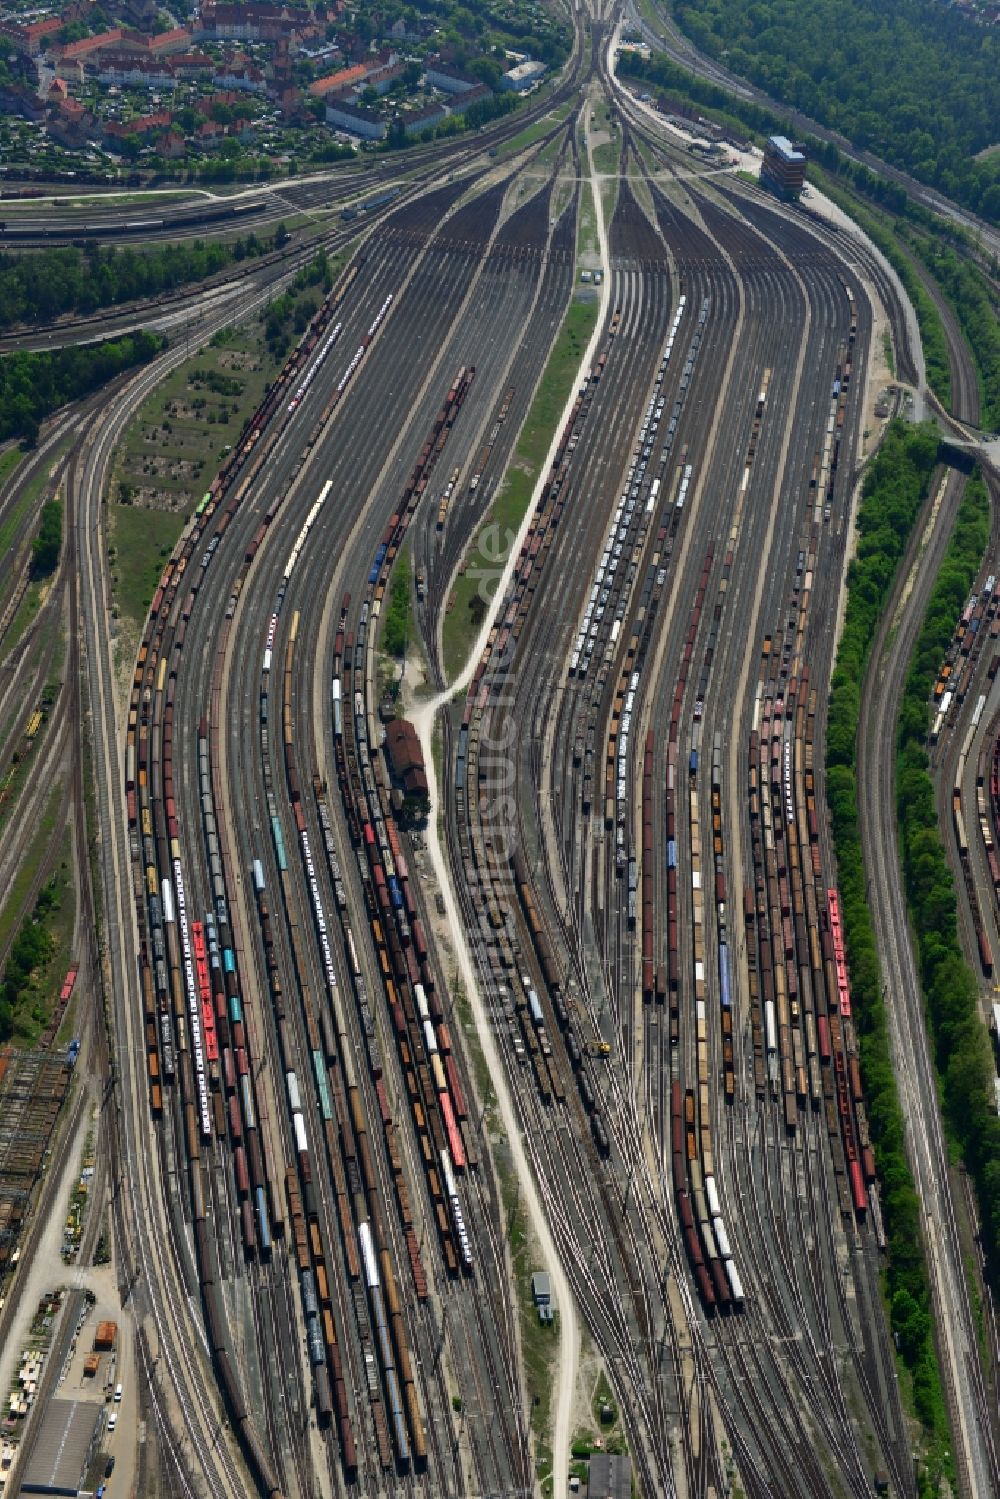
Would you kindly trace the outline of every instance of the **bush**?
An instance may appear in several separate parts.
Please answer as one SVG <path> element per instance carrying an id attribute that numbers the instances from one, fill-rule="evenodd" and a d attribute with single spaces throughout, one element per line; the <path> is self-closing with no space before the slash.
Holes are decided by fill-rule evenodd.
<path id="1" fill-rule="evenodd" d="M 57 887 L 54 879 L 43 886 L 31 915 L 26 918 L 12 947 L 0 989 L 0 1042 L 9 1040 L 13 1033 L 15 1017 L 28 996 L 35 971 L 48 961 L 54 951 L 55 943 L 44 923 L 44 918 L 57 904 Z"/>
<path id="2" fill-rule="evenodd" d="M 49 576 L 54 571 L 58 562 L 62 539 L 62 505 L 57 501 L 52 500 L 43 506 L 39 530 L 32 544 L 32 571 L 35 577 Z"/>
<path id="3" fill-rule="evenodd" d="M 904 875 L 917 943 L 922 984 L 933 1038 L 936 1067 L 942 1080 L 945 1118 L 960 1147 L 977 1191 L 988 1282 L 996 1291 L 1000 1232 L 1000 1125 L 993 1098 L 993 1064 L 988 1036 L 979 1015 L 977 982 L 963 956 L 957 928 L 954 882 L 938 827 L 934 787 L 930 776 L 926 746 L 931 690 L 940 663 L 987 546 L 990 528 L 990 505 L 985 483 L 977 473 L 969 482 L 912 657 L 905 688 L 897 742 L 897 793 Z"/>
<path id="4" fill-rule="evenodd" d="M 859 546 L 848 573 L 849 598 L 832 680 L 827 733 L 827 797 L 831 819 L 862 1076 L 881 1191 L 882 1213 L 889 1246 L 886 1284 L 890 1321 L 901 1356 L 912 1375 L 914 1408 L 929 1437 L 940 1445 L 947 1438 L 947 1426 L 932 1338 L 929 1286 L 920 1233 L 920 1210 L 906 1153 L 904 1123 L 889 1046 L 880 970 L 868 903 L 856 796 L 856 744 L 861 694 L 869 652 L 898 567 L 937 463 L 938 437 L 931 423 L 913 428 L 894 421 L 866 477 L 858 516 Z"/>
<path id="5" fill-rule="evenodd" d="M 396 562 L 391 584 L 389 603 L 384 624 L 383 645 L 387 653 L 398 658 L 404 657 L 407 642 L 412 637 L 411 604 L 411 571 L 408 553 L 401 552 Z"/>

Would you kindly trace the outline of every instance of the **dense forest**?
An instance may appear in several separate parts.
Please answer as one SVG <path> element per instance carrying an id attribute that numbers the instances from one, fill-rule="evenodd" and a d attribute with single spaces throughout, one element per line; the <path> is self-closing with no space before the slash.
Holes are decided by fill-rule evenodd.
<path id="1" fill-rule="evenodd" d="M 101 248 L 95 243 L 20 254 L 0 254 L 0 329 L 23 323 L 47 322 L 64 313 L 87 314 L 107 306 L 156 296 L 180 286 L 202 280 L 224 269 L 228 264 L 271 251 L 275 243 L 253 235 L 226 243 L 195 241 L 148 248 L 140 252 L 130 248 Z"/>
<path id="2" fill-rule="evenodd" d="M 856 147 L 868 149 L 994 222 L 1000 223 L 1000 152 L 978 161 L 977 154 L 1000 142 L 1000 36 L 934 0 L 815 0 L 808 6 L 786 0 L 677 0 L 673 8 L 679 25 L 701 50 L 784 102 L 845 135 Z"/>
<path id="3" fill-rule="evenodd" d="M 929 1283 L 921 1246 L 920 1208 L 905 1149 L 905 1126 L 890 1052 L 881 976 L 868 902 L 857 805 L 856 749 L 861 693 L 869 652 L 898 567 L 936 465 L 939 436 L 931 423 L 914 429 L 898 421 L 891 426 L 865 478 L 858 519 L 859 545 L 850 569 L 848 604 L 832 682 L 827 738 L 827 794 L 834 840 L 862 1072 L 881 1190 L 882 1211 L 889 1243 L 886 1284 L 891 1323 L 901 1357 L 911 1373 L 914 1406 L 933 1447 L 931 1467 L 946 1465 L 947 1426 L 932 1336 Z M 921 1475 L 921 1493 L 932 1490 L 937 1473 Z"/>
<path id="4" fill-rule="evenodd" d="M 112 341 L 39 353 L 19 352 L 0 358 L 0 439 L 20 438 L 32 443 L 36 440 L 41 421 L 60 406 L 89 393 L 121 372 L 151 359 L 163 348 L 163 340 L 155 335 L 141 331 Z"/>

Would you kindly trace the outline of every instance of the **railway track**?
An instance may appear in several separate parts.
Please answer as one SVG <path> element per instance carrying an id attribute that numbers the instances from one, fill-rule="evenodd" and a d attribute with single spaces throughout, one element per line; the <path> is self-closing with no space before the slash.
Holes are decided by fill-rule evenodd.
<path id="1" fill-rule="evenodd" d="M 859 412 L 845 351 L 861 363 L 868 315 L 853 272 L 843 270 L 835 238 L 773 214 L 753 193 L 645 168 L 646 132 L 625 119 L 622 174 L 607 242 L 610 315 L 465 698 L 451 711 L 443 735 L 444 833 L 471 950 L 549 1226 L 622 1406 L 639 1483 L 650 1493 L 722 1491 L 728 1450 L 749 1493 L 865 1493 L 880 1452 L 905 1492 L 896 1409 L 873 1413 L 875 1440 L 858 1435 L 853 1412 L 879 1404 L 890 1365 L 877 1309 L 876 1201 L 860 1167 L 863 1103 L 852 1088 L 825 830 L 809 822 Z M 129 1195 L 115 1210 L 126 1266 L 135 1275 L 141 1251 L 126 1221 L 167 1183 L 170 1226 L 148 1268 L 161 1289 L 147 1294 L 172 1380 L 200 1413 L 169 1459 L 200 1469 L 215 1493 L 489 1491 L 530 1487 L 533 1437 L 519 1371 L 517 1297 L 507 1283 L 505 1221 L 487 1120 L 478 1119 L 451 958 L 436 917 L 419 829 L 406 817 L 382 741 L 382 637 L 394 567 L 402 553 L 425 562 L 428 676 L 442 680 L 440 621 L 453 575 L 516 443 L 547 353 L 548 331 L 572 295 L 577 189 L 553 224 L 560 175 L 583 170 L 571 121 L 549 182 L 521 193 L 521 166 L 534 172 L 537 149 L 483 185 L 472 174 L 389 207 L 254 416 L 165 568 L 139 653 L 115 795 L 103 794 L 106 896 L 124 934 L 134 929 L 111 872 L 127 829 L 136 951 L 114 944 L 115 1009 Z M 197 1438 L 217 1381 L 240 1434 L 243 1457 L 207 1451 Z M 206 1339 L 189 1347 L 170 1335 L 163 1314 L 200 1291 Z M 88 652 L 104 653 L 93 557 L 84 563 Z M 106 667 L 95 675 L 95 722 L 112 765 L 113 714 Z M 858 1338 L 845 1265 L 874 1313 Z M 107 441 L 71 477 L 74 494 L 99 470 Z M 143 983 L 129 1020 L 122 1011 L 136 958 Z"/>

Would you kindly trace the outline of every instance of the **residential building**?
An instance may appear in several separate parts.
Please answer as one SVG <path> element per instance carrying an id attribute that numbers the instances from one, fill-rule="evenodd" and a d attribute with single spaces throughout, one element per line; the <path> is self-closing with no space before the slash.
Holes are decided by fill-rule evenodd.
<path id="1" fill-rule="evenodd" d="M 180 160 L 186 157 L 187 149 L 184 137 L 181 133 L 175 130 L 171 130 L 158 137 L 155 143 L 155 148 L 158 155 L 165 160 Z"/>
<path id="2" fill-rule="evenodd" d="M 188 28 L 181 26 L 157 35 L 143 36 L 139 33 L 131 32 L 127 33 L 129 41 L 139 43 L 139 38 L 152 56 L 169 56 L 184 52 L 190 49 L 192 41 L 192 33 Z"/>
<path id="3" fill-rule="evenodd" d="M 77 149 L 86 144 L 88 140 L 97 130 L 97 123 L 93 115 L 77 100 L 70 97 L 59 100 L 48 122 L 48 133 L 56 140 L 68 149 Z"/>
<path id="4" fill-rule="evenodd" d="M 10 19 L 0 22 L 0 36 L 6 37 L 18 51 L 32 57 L 38 56 L 42 49 L 42 45 L 46 38 L 50 39 L 61 30 L 63 23 L 61 17 L 54 16 L 24 25 Z"/>
<path id="5" fill-rule="evenodd" d="M 542 78 L 546 70 L 545 65 L 539 61 L 529 59 L 519 63 L 501 77 L 500 85 L 503 90 L 521 93 L 527 92 Z"/>
<path id="6" fill-rule="evenodd" d="M 431 104 L 424 108 L 401 114 L 406 135 L 417 136 L 435 127 L 449 116 L 449 110 L 445 105 Z"/>
<path id="7" fill-rule="evenodd" d="M 117 142 L 132 134 L 140 137 L 170 130 L 173 124 L 173 117 L 170 111 L 164 110 L 133 118 L 127 121 L 108 121 L 102 126 L 104 138 L 110 142 Z"/>
<path id="8" fill-rule="evenodd" d="M 195 33 L 198 37 L 247 42 L 275 41 L 284 36 L 302 38 L 322 35 L 321 30 L 309 11 L 262 3 L 235 4 L 231 3 L 213 3 L 208 0 L 201 7 L 199 17 L 195 24 Z"/>
<path id="9" fill-rule="evenodd" d="M 450 112 L 456 114 L 462 114 L 474 103 L 481 99 L 492 97 L 492 90 L 485 84 L 479 82 L 474 89 L 453 98 L 449 107 Z"/>
<path id="10" fill-rule="evenodd" d="M 284 90 L 294 84 L 293 66 L 288 40 L 283 38 L 274 45 L 271 56 L 265 67 L 265 75 L 268 81 L 268 91 L 272 98 L 278 98 Z"/>
<path id="11" fill-rule="evenodd" d="M 7 115 L 19 117 L 38 122 L 45 117 L 45 105 L 35 90 L 21 84 L 13 83 L 8 85 L 0 85 L 0 112 Z"/>
<path id="12" fill-rule="evenodd" d="M 385 137 L 387 130 L 386 121 L 372 111 L 358 106 L 339 96 L 335 96 L 326 103 L 326 120 L 332 126 L 362 139 L 379 140 Z"/>
<path id="13" fill-rule="evenodd" d="M 267 89 L 267 83 L 263 72 L 247 61 L 241 64 L 229 63 L 225 64 L 214 74 L 213 81 L 216 87 L 245 93 L 264 94 Z"/>
<path id="14" fill-rule="evenodd" d="M 58 57 L 61 63 L 68 65 L 91 56 L 98 56 L 121 43 L 123 35 L 121 28 L 114 28 L 96 35 L 85 37 L 64 46 L 55 45 L 50 49 L 53 56 Z"/>
<path id="15" fill-rule="evenodd" d="M 148 28 L 156 22 L 159 11 L 157 0 L 123 0 L 122 7 L 125 18 L 130 21 L 133 25 Z"/>
<path id="16" fill-rule="evenodd" d="M 481 86 L 479 79 L 449 68 L 439 62 L 435 62 L 426 69 L 425 78 L 426 83 L 448 94 L 464 94 Z"/>
<path id="17" fill-rule="evenodd" d="M 169 62 L 159 62 L 141 57 L 120 56 L 102 61 L 96 73 L 98 84 L 132 88 L 163 89 L 168 90 L 173 88 L 177 75 Z"/>
<path id="18" fill-rule="evenodd" d="M 331 93 L 341 94 L 351 89 L 361 89 L 377 76 L 384 74 L 386 69 L 394 67 L 399 60 L 397 53 L 386 48 L 378 53 L 370 55 L 350 66 L 316 80 L 309 87 L 310 93 L 317 97 L 325 97 Z"/>
<path id="19" fill-rule="evenodd" d="M 298 88 L 293 85 L 289 84 L 273 92 L 272 97 L 286 119 L 293 120 L 306 117 Z"/>
<path id="20" fill-rule="evenodd" d="M 374 72 L 370 72 L 363 85 L 364 88 L 372 87 L 380 97 L 386 94 L 392 86 L 402 75 L 405 69 L 405 63 L 395 63 L 380 68 Z"/>
<path id="21" fill-rule="evenodd" d="M 417 17 L 409 21 L 399 16 L 390 27 L 388 33 L 394 40 L 416 43 L 426 39 L 434 33 L 438 26 L 432 17 Z"/>
<path id="22" fill-rule="evenodd" d="M 225 136 L 224 127 L 214 120 L 204 120 L 195 131 L 193 139 L 198 146 L 204 149 L 211 149 L 220 145 Z"/>
<path id="23" fill-rule="evenodd" d="M 190 51 L 165 60 L 160 66 L 166 69 L 172 78 L 192 79 L 201 74 L 212 72 L 217 65 L 212 57 L 197 51 Z"/>
<path id="24" fill-rule="evenodd" d="M 60 9 L 60 18 L 63 25 L 67 25 L 77 21 L 87 22 L 96 7 L 96 0 L 71 0 Z"/>
<path id="25" fill-rule="evenodd" d="M 346 91 L 363 85 L 368 75 L 367 65 L 359 64 L 352 67 L 345 68 L 324 77 L 314 80 L 309 86 L 309 91 L 313 96 L 321 98 L 333 93 L 341 94 Z"/>

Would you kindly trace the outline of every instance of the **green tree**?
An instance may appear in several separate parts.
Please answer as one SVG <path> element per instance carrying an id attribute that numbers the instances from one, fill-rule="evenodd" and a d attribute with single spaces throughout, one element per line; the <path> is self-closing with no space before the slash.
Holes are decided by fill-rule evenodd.
<path id="1" fill-rule="evenodd" d="M 43 506 L 39 530 L 34 540 L 32 548 L 32 571 L 36 577 L 47 576 L 54 571 L 58 562 L 62 541 L 62 505 L 57 501 L 50 501 Z"/>

